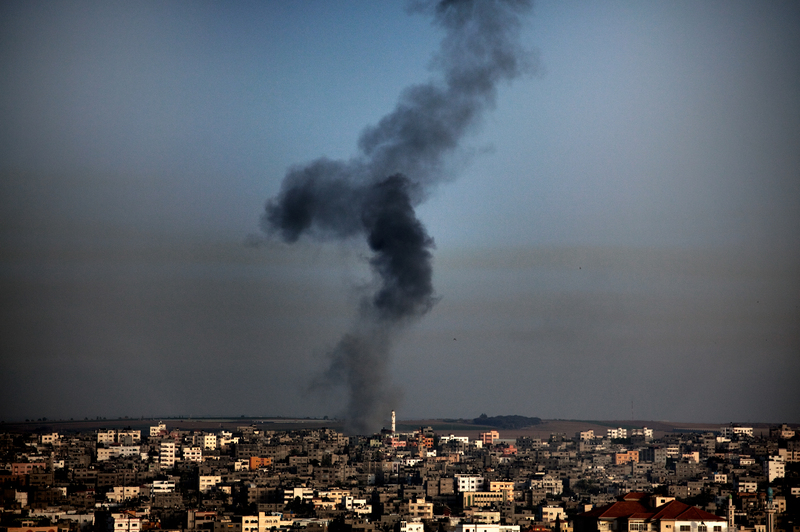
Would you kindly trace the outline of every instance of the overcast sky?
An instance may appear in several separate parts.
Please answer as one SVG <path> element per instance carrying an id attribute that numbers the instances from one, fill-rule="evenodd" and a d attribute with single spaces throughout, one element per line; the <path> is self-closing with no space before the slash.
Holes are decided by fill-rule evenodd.
<path id="1" fill-rule="evenodd" d="M 360 133 L 393 110 L 403 87 L 437 79 L 430 65 L 443 35 L 424 13 L 409 14 L 403 2 L 308 2 L 2 2 L 0 17 L 0 419 L 193 415 L 339 415 L 344 405 L 341 390 L 314 387 L 328 351 L 357 318 L 358 295 L 370 281 L 367 246 L 356 240 L 341 244 L 302 240 L 290 247 L 259 232 L 265 201 L 277 194 L 287 169 L 322 156 L 345 160 L 357 154 Z M 396 338 L 391 355 L 391 394 L 400 419 L 512 414 L 573 419 L 639 419 L 709 422 L 800 422 L 800 5 L 796 2 L 541 2 L 526 16 L 521 39 L 538 67 L 528 75 L 499 87 L 496 105 L 447 160 L 448 180 L 434 189 L 417 213 L 434 239 L 435 307 Z"/>

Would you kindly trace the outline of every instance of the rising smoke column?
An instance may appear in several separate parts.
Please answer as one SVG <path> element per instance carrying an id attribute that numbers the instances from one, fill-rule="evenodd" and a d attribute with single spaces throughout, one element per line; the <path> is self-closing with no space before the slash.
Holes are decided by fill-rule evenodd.
<path id="1" fill-rule="evenodd" d="M 268 201 L 261 223 L 267 233 L 278 233 L 284 241 L 292 244 L 305 234 L 322 239 L 340 240 L 358 236 L 365 237 L 372 254 L 369 263 L 377 281 L 377 289 L 361 301 L 358 324 L 345 334 L 330 354 L 331 364 L 325 376 L 332 382 L 344 384 L 348 389 L 347 421 L 350 432 L 365 434 L 376 428 L 382 411 L 389 409 L 384 391 L 392 333 L 410 320 L 423 316 L 435 302 L 432 280 L 432 239 L 414 213 L 414 207 L 423 201 L 431 188 L 445 179 L 444 159 L 455 151 L 464 135 L 478 123 L 483 112 L 494 105 L 497 83 L 514 79 L 531 66 L 530 57 L 517 42 L 521 15 L 531 7 L 528 0 L 447 0 L 436 3 L 416 2 L 412 9 L 433 15 L 435 24 L 446 32 L 432 66 L 442 79 L 405 88 L 394 111 L 363 131 L 359 141 L 359 155 L 347 161 L 334 161 L 323 158 L 289 169 L 277 197 Z"/>

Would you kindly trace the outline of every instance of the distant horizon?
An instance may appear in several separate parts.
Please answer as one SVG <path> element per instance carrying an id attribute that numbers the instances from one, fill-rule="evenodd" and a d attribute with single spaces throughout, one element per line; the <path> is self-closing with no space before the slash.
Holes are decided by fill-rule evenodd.
<path id="1" fill-rule="evenodd" d="M 28 418 L 20 420 L 0 420 L 0 429 L 4 425 L 26 424 L 31 425 L 41 425 L 59 423 L 85 423 L 100 424 L 104 422 L 124 423 L 129 422 L 187 421 L 232 423 L 239 420 L 246 421 L 267 421 L 276 420 L 290 423 L 294 421 L 301 422 L 315 422 L 344 423 L 346 419 L 328 416 L 253 415 L 226 416 L 222 415 L 170 415 L 168 416 L 136 416 L 104 417 L 100 416 L 79 418 Z M 612 424 L 624 427 L 637 425 L 643 423 L 658 423 L 690 426 L 695 425 L 705 425 L 724 426 L 733 425 L 778 426 L 783 424 L 792 425 L 800 425 L 800 421 L 727 421 L 723 422 L 707 421 L 691 421 L 644 419 L 606 419 L 568 418 L 540 418 L 542 423 L 559 421 L 564 422 L 599 424 Z M 479 427 L 491 427 L 491 425 L 482 425 L 474 422 L 479 416 L 473 418 L 429 417 L 411 418 L 397 417 L 397 424 L 407 424 L 414 422 L 434 421 L 435 422 L 472 424 Z M 498 416 L 512 415 L 514 414 L 498 414 Z"/>

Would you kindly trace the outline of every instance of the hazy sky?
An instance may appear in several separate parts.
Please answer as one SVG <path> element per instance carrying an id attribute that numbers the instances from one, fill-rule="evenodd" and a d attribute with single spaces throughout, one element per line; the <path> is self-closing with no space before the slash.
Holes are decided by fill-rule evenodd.
<path id="1" fill-rule="evenodd" d="M 359 295 L 370 281 L 367 247 L 356 239 L 343 245 L 305 240 L 289 247 L 259 233 L 265 201 L 277 194 L 286 170 L 322 156 L 346 160 L 356 154 L 359 134 L 393 109 L 403 87 L 436 79 L 430 65 L 442 35 L 425 14 L 410 14 L 402 2 L 308 2 L 2 2 L 0 19 L 0 419 L 192 415 L 338 415 L 343 407 L 341 391 L 313 387 L 329 350 L 356 318 Z M 539 66 L 533 73 L 499 88 L 496 105 L 447 161 L 450 181 L 438 186 L 417 212 L 435 241 L 434 282 L 438 303 L 396 339 L 391 358 L 392 386 L 400 419 L 510 414 L 577 419 L 631 419 L 657 419 L 706 422 L 800 422 L 800 6 L 797 2 L 542 2 L 525 19 L 523 43 Z"/>

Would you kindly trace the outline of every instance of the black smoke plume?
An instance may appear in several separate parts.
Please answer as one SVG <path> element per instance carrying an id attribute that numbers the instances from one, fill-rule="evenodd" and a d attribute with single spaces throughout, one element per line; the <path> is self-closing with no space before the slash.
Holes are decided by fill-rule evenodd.
<path id="1" fill-rule="evenodd" d="M 446 32 L 432 66 L 442 79 L 405 88 L 394 111 L 363 131 L 359 140 L 359 155 L 345 162 L 322 159 L 289 170 L 277 197 L 268 201 L 261 223 L 267 233 L 278 232 L 285 242 L 296 242 L 303 234 L 322 239 L 343 239 L 363 235 L 372 253 L 369 263 L 378 283 L 374 293 L 362 300 L 358 323 L 344 336 L 330 354 L 331 364 L 326 376 L 330 382 L 343 384 L 348 390 L 347 420 L 350 432 L 365 433 L 375 429 L 383 411 L 388 411 L 387 369 L 392 333 L 405 323 L 426 313 L 435 301 L 432 279 L 432 239 L 414 213 L 414 207 L 424 200 L 431 187 L 445 179 L 444 160 L 455 151 L 464 135 L 477 124 L 484 111 L 494 105 L 497 83 L 513 79 L 533 65 L 517 41 L 521 15 L 529 9 L 530 2 L 523 0 L 449 0 L 436 3 L 414 2 L 411 9 L 433 15 L 435 24 Z"/>

